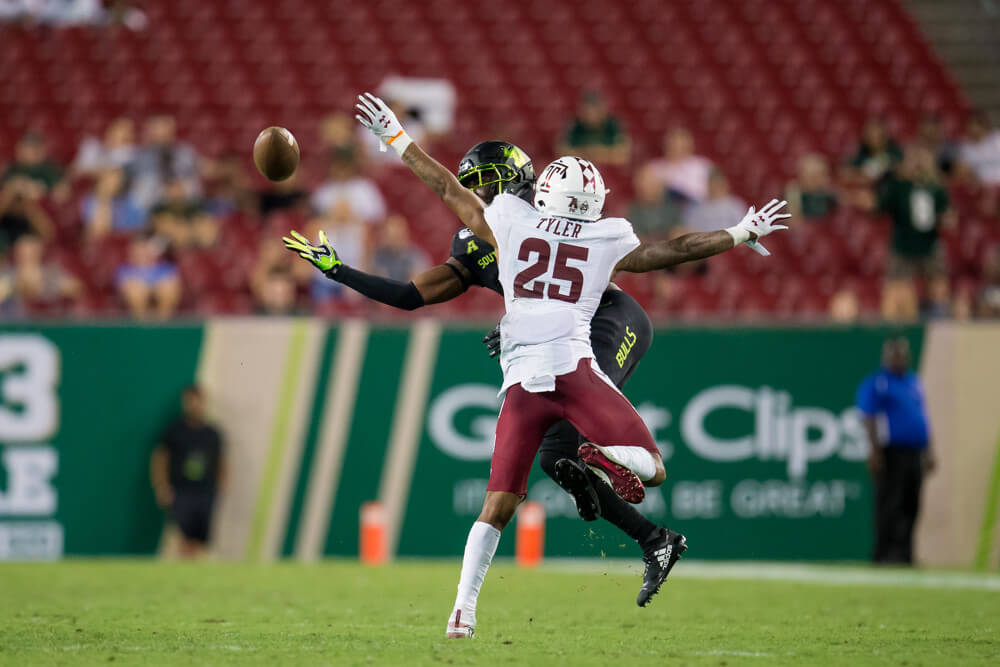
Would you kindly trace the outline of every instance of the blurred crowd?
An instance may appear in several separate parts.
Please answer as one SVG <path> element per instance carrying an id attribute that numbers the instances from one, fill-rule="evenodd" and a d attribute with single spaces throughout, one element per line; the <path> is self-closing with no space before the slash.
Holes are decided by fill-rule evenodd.
<path id="1" fill-rule="evenodd" d="M 349 310 L 361 307 L 359 296 L 324 277 L 275 242 L 292 225 L 313 239 L 323 228 L 346 264 L 405 282 L 430 265 L 433 250 L 413 240 L 407 219 L 390 210 L 373 174 L 386 167 L 386 160 L 348 114 L 337 113 L 320 122 L 319 137 L 326 173 L 310 188 L 295 176 L 283 182 L 255 188 L 245 154 L 199 155 L 170 115 L 114 119 L 100 136 L 83 137 L 72 161 L 64 165 L 50 156 L 44 134 L 32 131 L 22 136 L 10 155 L 0 153 L 0 314 L 4 317 L 118 315 L 161 320 L 182 314 L 247 313 L 282 315 Z M 961 134 L 949 137 L 936 115 L 922 117 L 917 135 L 900 139 L 880 118 L 869 119 L 848 155 L 805 154 L 798 159 L 798 175 L 785 189 L 795 225 L 820 229 L 838 211 L 853 210 L 863 220 L 884 218 L 891 226 L 880 292 L 882 317 L 907 321 L 922 317 L 1000 317 L 1000 246 L 983 248 L 976 282 L 962 281 L 950 267 L 943 236 L 961 232 L 963 221 L 953 205 L 957 196 L 970 203 L 980 221 L 1000 226 L 1000 133 L 983 114 L 972 114 Z M 711 231 L 736 223 L 749 205 L 731 191 L 726 173 L 699 152 L 693 134 L 683 127 L 672 127 L 664 137 L 660 156 L 636 161 L 628 132 L 599 91 L 585 91 L 577 113 L 551 148 L 554 152 L 577 154 L 632 174 L 632 197 L 618 196 L 617 203 L 643 239 L 668 239 L 690 231 Z M 667 315 L 684 294 L 685 278 L 712 272 L 711 260 L 650 276 L 653 312 Z M 853 321 L 863 314 L 856 288 L 849 284 L 829 295 L 825 310 L 836 321 Z M 433 143 L 436 137 L 405 109 L 400 109 L 414 138 Z"/>
<path id="2" fill-rule="evenodd" d="M 149 117 L 138 128 L 130 117 L 112 120 L 101 137 L 84 137 L 71 164 L 58 164 L 48 153 L 45 137 L 35 131 L 22 136 L 0 178 L 0 312 L 6 317 L 95 313 L 123 314 L 142 319 L 168 319 L 188 304 L 199 314 L 216 310 L 217 301 L 198 299 L 221 285 L 250 302 L 223 305 L 219 311 L 284 315 L 302 313 L 324 306 L 349 305 L 359 299 L 288 253 L 275 239 L 293 224 L 314 238 L 323 228 L 346 264 L 406 281 L 430 264 L 426 252 L 410 240 L 408 221 L 388 211 L 379 188 L 364 172 L 377 152 L 364 142 L 352 118 L 342 113 L 326 118 L 321 131 L 329 169 L 325 179 L 310 192 L 294 177 L 263 189 L 254 189 L 243 157 L 231 154 L 208 158 L 180 139 L 174 118 L 166 114 Z M 104 261 L 114 295 L 110 303 L 101 298 L 100 278 L 85 273 Z M 71 244 L 60 238 L 59 217 L 69 209 L 70 228 L 76 228 Z M 184 276 L 202 277 L 187 285 Z M 74 254 L 91 260 L 80 264 Z"/>
<path id="3" fill-rule="evenodd" d="M 978 252 L 977 280 L 962 281 L 950 267 L 944 234 L 962 234 L 962 222 L 953 201 L 961 197 L 974 218 L 1000 231 L 1000 132 L 983 112 L 971 114 L 960 136 L 948 136 L 939 117 L 929 112 L 919 120 L 917 133 L 903 141 L 894 136 L 884 119 L 876 117 L 867 120 L 853 149 L 845 155 L 803 154 L 797 161 L 797 178 L 787 184 L 784 195 L 794 216 L 792 224 L 821 226 L 840 210 L 850 210 L 875 219 L 886 218 L 891 226 L 881 290 L 880 315 L 887 320 L 908 321 L 922 317 L 1000 317 L 1000 243 Z M 625 213 L 643 239 L 672 238 L 688 232 L 711 231 L 742 217 L 749 204 L 731 193 L 726 174 L 708 158 L 699 155 L 690 130 L 676 126 L 664 136 L 662 155 L 634 167 L 634 199 Z M 629 135 L 598 92 L 588 91 L 582 96 L 578 110 L 559 145 L 559 152 L 579 154 L 600 164 L 628 164 L 630 148 Z M 836 321 L 854 321 L 862 314 L 856 289 L 848 285 L 829 296 L 828 315 Z M 676 299 L 677 275 L 711 271 L 711 261 L 672 270 L 657 277 L 656 296 L 666 302 Z"/>

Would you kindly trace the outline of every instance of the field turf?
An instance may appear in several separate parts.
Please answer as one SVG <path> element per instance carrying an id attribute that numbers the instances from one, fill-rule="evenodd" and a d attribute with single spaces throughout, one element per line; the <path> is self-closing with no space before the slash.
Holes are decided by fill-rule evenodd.
<path id="1" fill-rule="evenodd" d="M 798 569 L 777 567 L 758 577 L 751 570 L 726 573 L 711 565 L 681 562 L 663 591 L 646 610 L 633 605 L 640 578 L 614 565 L 522 571 L 498 562 L 489 574 L 480 603 L 478 636 L 471 641 L 442 638 L 459 571 L 459 562 L 406 562 L 383 568 L 366 568 L 353 563 L 254 565 L 210 563 L 187 564 L 108 560 L 34 564 L 0 564 L 0 665 L 547 665 L 823 665 L 911 665 L 1000 664 L 1000 584 L 998 578 L 880 572 L 864 568 L 809 568 L 799 581 L 781 579 Z M 865 581 L 885 575 L 894 585 L 873 585 Z"/>

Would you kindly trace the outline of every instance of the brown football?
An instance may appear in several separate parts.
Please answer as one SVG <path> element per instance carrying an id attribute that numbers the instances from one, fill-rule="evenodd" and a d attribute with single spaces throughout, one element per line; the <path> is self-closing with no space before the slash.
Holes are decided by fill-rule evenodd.
<path id="1" fill-rule="evenodd" d="M 253 157 L 255 164 L 262 175 L 272 181 L 283 181 L 293 174 L 299 162 L 300 150 L 296 140 L 289 130 L 281 127 L 271 126 L 260 132 L 254 144 L 253 151 Z"/>

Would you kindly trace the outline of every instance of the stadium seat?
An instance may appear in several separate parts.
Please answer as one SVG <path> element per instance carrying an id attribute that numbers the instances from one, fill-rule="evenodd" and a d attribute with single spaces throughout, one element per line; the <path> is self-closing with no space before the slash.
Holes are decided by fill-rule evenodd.
<path id="1" fill-rule="evenodd" d="M 178 115 L 181 135 L 207 155 L 248 151 L 250 141 L 264 124 L 292 125 L 302 144 L 304 181 L 311 185 L 322 178 L 322 156 L 310 150 L 319 118 L 331 109 L 349 109 L 355 91 L 375 87 L 388 74 L 449 77 L 458 89 L 457 127 L 436 149 L 444 164 L 455 164 L 466 146 L 498 128 L 526 146 L 541 164 L 546 162 L 584 87 L 601 87 L 630 132 L 637 160 L 658 154 L 664 130 L 678 124 L 694 130 L 699 148 L 728 174 L 735 192 L 748 201 L 766 201 L 780 192 L 802 153 L 819 150 L 838 161 L 870 113 L 883 113 L 904 136 L 924 109 L 936 109 L 953 129 L 967 110 L 967 103 L 900 3 L 893 0 L 869 0 L 774 2 L 770 0 L 635 0 L 626 6 L 611 0 L 552 0 L 546 3 L 513 3 L 484 20 L 475 8 L 442 0 L 413 3 L 338 3 L 335 13 L 323 0 L 201 2 L 197 0 L 151 0 L 142 4 L 150 23 L 145 32 L 72 28 L 50 31 L 5 28 L 0 63 L 0 158 L 29 127 L 45 130 L 54 155 L 69 161 L 83 134 L 99 134 L 110 120 L 124 112 L 140 118 L 161 109 Z M 809 239 L 776 243 L 769 261 L 738 250 L 735 259 L 713 259 L 711 273 L 680 306 L 684 313 L 817 311 L 825 296 L 812 288 L 823 276 L 862 275 L 877 291 L 888 237 L 884 224 L 859 214 L 843 214 L 851 233 L 828 235 L 800 224 L 790 235 Z M 439 258 L 451 234 L 438 223 L 448 213 L 417 182 L 393 169 L 377 177 L 391 208 L 407 217 L 430 256 Z M 184 277 L 209 292 L 193 308 L 246 311 L 246 266 L 220 279 L 209 253 L 195 253 L 179 260 Z M 954 200 L 962 218 L 963 238 L 948 240 L 958 273 L 976 275 L 979 245 L 999 235 L 976 217 L 976 193 L 958 192 Z M 95 304 L 107 303 L 121 243 L 112 241 L 80 249 L 78 263 L 61 251 L 68 264 L 90 275 Z M 738 307 L 736 295 L 715 290 L 712 276 L 756 277 L 780 273 L 799 285 Z M 606 170 L 614 206 L 624 206 L 631 191 L 632 168 Z M 76 196 L 70 212 L 55 212 L 60 234 L 79 236 Z M 645 303 L 651 303 L 650 279 L 634 282 Z M 290 220 L 273 220 L 265 228 L 285 230 Z"/>

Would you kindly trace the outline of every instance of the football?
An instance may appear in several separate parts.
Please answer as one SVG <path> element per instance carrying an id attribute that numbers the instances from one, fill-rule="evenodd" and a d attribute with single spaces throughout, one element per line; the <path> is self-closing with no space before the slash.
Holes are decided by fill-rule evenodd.
<path id="1" fill-rule="evenodd" d="M 255 141 L 253 151 L 253 158 L 256 166 L 262 175 L 272 181 L 282 181 L 290 177 L 297 167 L 300 156 L 300 150 L 296 140 L 290 131 L 283 127 L 271 126 L 260 132 Z"/>

